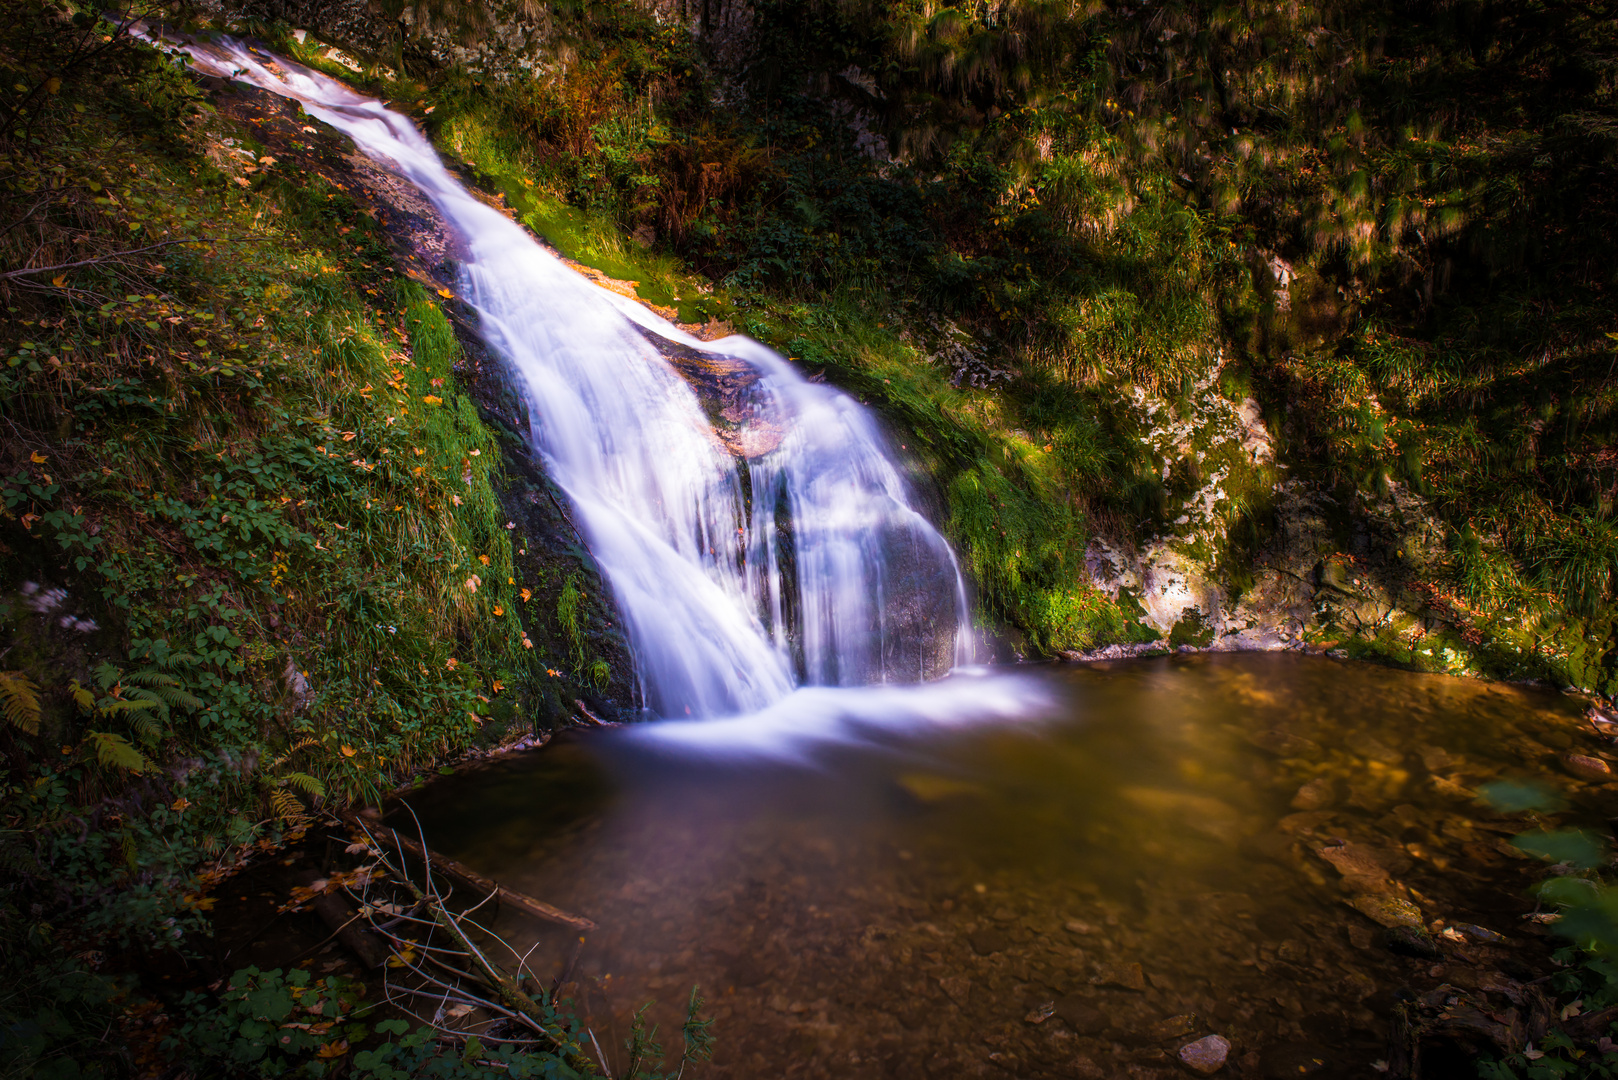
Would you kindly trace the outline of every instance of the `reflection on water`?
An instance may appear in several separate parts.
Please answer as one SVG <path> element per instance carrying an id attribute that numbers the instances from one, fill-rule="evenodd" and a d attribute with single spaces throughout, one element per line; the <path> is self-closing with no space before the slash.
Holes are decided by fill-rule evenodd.
<path id="1" fill-rule="evenodd" d="M 1575 700 L 1529 689 L 1410 674 L 1287 654 L 1182 657 L 1037 671 L 1041 694 L 1057 702 L 1055 719 L 1041 724 L 886 728 L 879 741 L 822 743 L 804 764 L 677 755 L 668 742 L 610 731 L 498 762 L 433 787 L 413 799 L 433 846 L 511 885 L 597 920 L 571 971 L 580 1010 L 605 1047 L 622 1044 L 631 1010 L 656 997 L 651 1015 L 673 1031 L 690 984 L 700 983 L 718 1020 L 719 1054 L 701 1075 L 721 1077 L 1124 1076 L 1173 1071 L 1177 1047 L 1211 1032 L 1231 1040 L 1231 1071 L 1247 1076 L 1365 1075 L 1386 1050 L 1385 1020 L 1397 989 L 1487 988 L 1543 954 L 1522 889 L 1542 871 L 1503 842 L 1521 828 L 1472 799 L 1477 784 L 1502 775 L 1537 775 L 1568 794 L 1567 821 L 1599 819 L 1604 792 L 1561 773 L 1557 753 L 1599 751 Z M 1376 912 L 1414 903 L 1426 923 L 1475 924 L 1507 935 L 1503 944 L 1452 933 L 1438 959 L 1401 956 L 1384 947 L 1381 927 L 1348 903 Z M 562 971 L 577 940 L 510 918 L 499 927 L 535 955 L 540 973 Z"/>

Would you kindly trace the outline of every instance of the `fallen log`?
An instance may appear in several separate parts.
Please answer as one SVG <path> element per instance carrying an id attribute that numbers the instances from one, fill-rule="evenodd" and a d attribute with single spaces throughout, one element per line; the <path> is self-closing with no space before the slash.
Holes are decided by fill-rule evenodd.
<path id="1" fill-rule="evenodd" d="M 516 890 L 503 886 L 456 861 L 424 849 L 421 844 L 382 824 L 379 817 L 372 811 L 365 815 L 346 812 L 341 816 L 351 824 L 362 829 L 375 839 L 410 857 L 431 865 L 433 869 L 477 892 L 495 895 L 501 904 L 508 905 L 542 920 L 559 924 L 580 931 L 594 930 L 597 925 L 588 918 L 568 912 Z"/>

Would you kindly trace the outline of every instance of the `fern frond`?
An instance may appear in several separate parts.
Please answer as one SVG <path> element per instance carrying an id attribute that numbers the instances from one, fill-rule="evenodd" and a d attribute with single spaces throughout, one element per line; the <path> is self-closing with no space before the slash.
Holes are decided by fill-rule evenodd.
<path id="1" fill-rule="evenodd" d="M 0 710 L 8 723 L 31 735 L 38 733 L 42 712 L 39 696 L 39 689 L 23 672 L 0 672 Z"/>
<path id="2" fill-rule="evenodd" d="M 176 678 L 163 672 L 148 668 L 123 675 L 122 681 L 150 687 L 177 687 L 181 684 Z"/>
<path id="3" fill-rule="evenodd" d="M 317 779 L 303 772 L 292 772 L 281 778 L 282 784 L 297 788 L 314 797 L 319 798 L 324 796 L 324 785 Z"/>
<path id="4" fill-rule="evenodd" d="M 131 726 L 143 742 L 150 746 L 154 746 L 165 733 L 165 726 L 159 718 L 143 710 L 131 712 L 129 719 Z"/>
<path id="5" fill-rule="evenodd" d="M 204 704 L 200 699 L 183 689 L 180 680 L 170 674 L 151 668 L 122 675 L 122 681 L 127 684 L 132 684 L 145 688 L 149 691 L 148 696 L 154 696 L 169 706 L 180 706 L 189 709 L 201 708 Z"/>
<path id="6" fill-rule="evenodd" d="M 93 693 L 82 685 L 75 679 L 70 682 L 69 688 L 72 698 L 82 715 L 88 715 L 93 711 L 95 704 L 95 697 Z"/>
<path id="7" fill-rule="evenodd" d="M 142 772 L 151 765 L 144 756 L 122 736 L 117 734 L 91 731 L 86 737 L 86 741 L 94 745 L 98 761 L 104 766 L 121 768 L 136 773 Z"/>
<path id="8" fill-rule="evenodd" d="M 204 704 L 201 699 L 182 689 L 160 686 L 151 688 L 150 692 L 172 707 L 182 707 L 189 710 L 201 709 Z"/>
<path id="9" fill-rule="evenodd" d="M 321 745 L 321 740 L 310 737 L 306 737 L 293 744 L 267 766 L 272 771 L 282 765 L 300 750 L 314 746 Z"/>
<path id="10" fill-rule="evenodd" d="M 108 716 L 137 710 L 152 709 L 161 709 L 162 705 L 160 701 L 144 698 L 123 698 L 104 701 L 99 707 L 99 713 Z"/>
<path id="11" fill-rule="evenodd" d="M 269 793 L 270 802 L 275 814 L 289 825 L 296 827 L 307 823 L 310 819 L 303 805 L 296 795 L 285 788 L 275 788 Z"/>
<path id="12" fill-rule="evenodd" d="M 19 843 L 10 840 L 0 839 L 0 875 L 13 879 L 20 877 L 42 877 L 46 872 L 33 853 Z"/>

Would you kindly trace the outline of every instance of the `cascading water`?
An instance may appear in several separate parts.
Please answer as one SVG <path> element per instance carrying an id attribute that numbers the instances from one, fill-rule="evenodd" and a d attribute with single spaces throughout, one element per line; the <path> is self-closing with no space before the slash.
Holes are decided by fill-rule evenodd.
<path id="1" fill-rule="evenodd" d="M 300 101 L 307 112 L 348 135 L 363 153 L 406 178 L 430 198 L 464 245 L 461 292 L 478 312 L 483 336 L 519 372 L 534 403 L 533 442 L 576 511 L 578 522 L 626 621 L 646 705 L 663 717 L 703 719 L 777 709 L 796 687 L 919 681 L 971 660 L 966 594 L 952 550 L 909 500 L 904 482 L 871 415 L 847 395 L 806 381 L 781 356 L 745 336 L 704 343 L 634 302 L 587 281 L 455 181 L 411 120 L 329 78 L 228 38 L 179 44 L 194 68 Z M 722 439 L 692 387 L 651 339 L 652 335 L 739 370 Z M 1019 712 L 1022 702 L 985 701 L 989 712 Z"/>

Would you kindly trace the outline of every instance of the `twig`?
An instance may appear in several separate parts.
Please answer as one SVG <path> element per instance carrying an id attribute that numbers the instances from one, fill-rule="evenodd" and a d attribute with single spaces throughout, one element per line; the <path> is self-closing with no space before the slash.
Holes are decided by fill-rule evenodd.
<path id="1" fill-rule="evenodd" d="M 163 242 L 145 247 L 118 252 L 79 261 L 48 266 L 19 269 L 0 273 L 0 280 L 111 262 L 125 257 L 175 245 L 197 243 L 242 243 L 253 242 L 268 239 L 264 237 L 228 238 L 221 240 L 205 237 L 197 237 Z"/>
<path id="2" fill-rule="evenodd" d="M 594 1034 L 593 1029 L 586 1028 L 594 1047 L 604 1075 L 610 1080 L 612 1080 L 612 1074 L 606 1062 L 598 1040 Z"/>
<path id="3" fill-rule="evenodd" d="M 378 827 L 375 835 L 379 841 L 412 858 L 420 860 L 448 877 L 458 880 L 477 892 L 498 895 L 501 902 L 543 920 L 561 924 L 579 931 L 594 930 L 597 924 L 586 917 L 574 914 L 499 884 L 456 861 L 430 851 L 424 843 L 418 844 L 392 830 Z M 358 815 L 345 812 L 343 819 L 371 835 L 371 830 Z"/>

